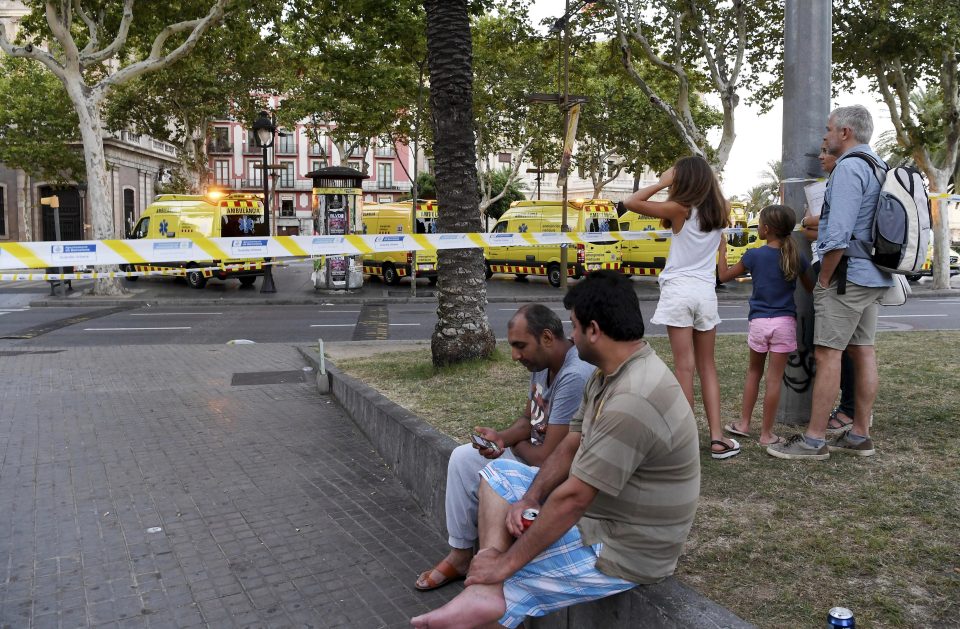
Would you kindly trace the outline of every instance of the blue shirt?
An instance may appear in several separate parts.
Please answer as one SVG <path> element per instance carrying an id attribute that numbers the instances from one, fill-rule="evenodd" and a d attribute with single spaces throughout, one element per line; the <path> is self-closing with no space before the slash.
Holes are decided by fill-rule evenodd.
<path id="1" fill-rule="evenodd" d="M 548 385 L 549 368 L 533 373 L 530 380 L 529 406 L 531 426 L 530 442 L 534 445 L 541 445 L 544 441 L 548 424 L 569 424 L 571 419 L 578 409 L 582 400 L 584 387 L 587 381 L 597 368 L 580 359 L 575 345 L 567 351 L 563 365 L 553 380 Z"/>
<path id="2" fill-rule="evenodd" d="M 827 183 L 816 246 L 821 260 L 827 252 L 848 248 L 851 237 L 868 242 L 872 240 L 872 228 L 881 187 L 872 167 L 867 161 L 856 157 L 843 158 L 853 152 L 864 152 L 883 162 L 866 144 L 860 144 L 841 155 Z M 847 281 L 864 287 L 890 287 L 893 281 L 891 275 L 878 269 L 869 259 L 849 257 L 848 262 Z"/>
<path id="3" fill-rule="evenodd" d="M 796 317 L 794 294 L 796 287 L 796 279 L 788 283 L 780 267 L 781 250 L 767 245 L 759 247 L 747 250 L 741 261 L 751 274 L 753 289 L 749 302 L 750 308 L 748 319 L 781 317 L 786 316 Z M 802 273 L 807 267 L 806 261 L 800 258 Z"/>

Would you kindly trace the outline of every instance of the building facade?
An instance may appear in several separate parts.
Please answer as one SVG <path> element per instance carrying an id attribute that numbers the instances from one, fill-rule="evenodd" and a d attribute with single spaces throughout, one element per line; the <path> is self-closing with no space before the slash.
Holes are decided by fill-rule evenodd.
<path id="1" fill-rule="evenodd" d="M 356 151 L 350 155 L 341 155 L 324 128 L 319 132 L 319 141 L 315 141 L 316 134 L 309 132 L 306 124 L 298 124 L 292 129 L 279 129 L 273 145 L 267 152 L 269 203 L 273 224 L 278 235 L 311 234 L 311 201 L 312 179 L 307 175 L 320 168 L 331 166 L 347 166 L 368 174 L 369 178 L 363 182 L 364 203 L 385 203 L 399 200 L 410 193 L 413 161 L 413 150 L 405 144 L 385 145 L 374 140 L 366 154 Z M 233 192 L 263 193 L 263 149 L 258 145 L 253 130 L 241 122 L 222 120 L 214 123 L 207 149 L 209 164 L 209 185 Z"/>

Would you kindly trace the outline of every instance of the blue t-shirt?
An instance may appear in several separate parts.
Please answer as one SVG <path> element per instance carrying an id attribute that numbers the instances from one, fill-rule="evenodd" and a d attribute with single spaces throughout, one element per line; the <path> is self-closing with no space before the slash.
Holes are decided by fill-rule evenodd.
<path id="1" fill-rule="evenodd" d="M 796 309 L 794 301 L 794 294 L 796 287 L 796 280 L 787 282 L 780 267 L 781 249 L 765 245 L 747 250 L 742 259 L 742 263 L 751 273 L 753 288 L 749 302 L 750 308 L 748 319 L 788 316 L 796 317 Z M 801 272 L 806 270 L 807 263 L 801 258 Z"/>
<path id="2" fill-rule="evenodd" d="M 566 355 L 562 366 L 551 383 L 547 384 L 549 370 L 547 369 L 531 374 L 529 400 L 529 407 L 531 419 L 531 431 L 530 442 L 534 445 L 543 445 L 548 424 L 568 424 L 579 407 L 582 400 L 585 383 L 597 368 L 580 359 L 576 346 L 571 346 Z"/>

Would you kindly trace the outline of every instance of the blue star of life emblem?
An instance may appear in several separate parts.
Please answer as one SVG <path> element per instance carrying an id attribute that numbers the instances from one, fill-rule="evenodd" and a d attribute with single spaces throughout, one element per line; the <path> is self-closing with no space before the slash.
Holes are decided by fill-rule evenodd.
<path id="1" fill-rule="evenodd" d="M 240 218 L 239 223 L 239 227 L 242 233 L 252 233 L 254 229 L 254 223 L 253 219 L 247 216 L 245 216 Z"/>
<path id="2" fill-rule="evenodd" d="M 168 235 L 168 230 L 169 224 L 165 219 L 160 221 L 159 226 L 159 233 L 164 236 Z"/>

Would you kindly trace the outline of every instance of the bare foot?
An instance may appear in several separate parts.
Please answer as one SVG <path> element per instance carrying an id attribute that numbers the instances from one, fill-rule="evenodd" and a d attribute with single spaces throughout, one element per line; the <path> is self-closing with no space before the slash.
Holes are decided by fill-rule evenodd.
<path id="1" fill-rule="evenodd" d="M 456 570 L 459 575 L 466 575 L 473 556 L 473 548 L 463 549 L 452 548 L 446 556 L 431 569 L 427 570 L 420 574 L 417 580 L 416 585 L 418 589 L 433 589 L 431 584 L 445 584 L 451 578 L 436 569 L 441 563 L 445 561 Z"/>
<path id="2" fill-rule="evenodd" d="M 467 588 L 459 595 L 442 607 L 420 616 L 411 619 L 411 626 L 423 629 L 468 629 L 481 626 L 497 620 L 502 617 L 506 609 L 502 584 L 495 585 L 474 585 Z"/>

